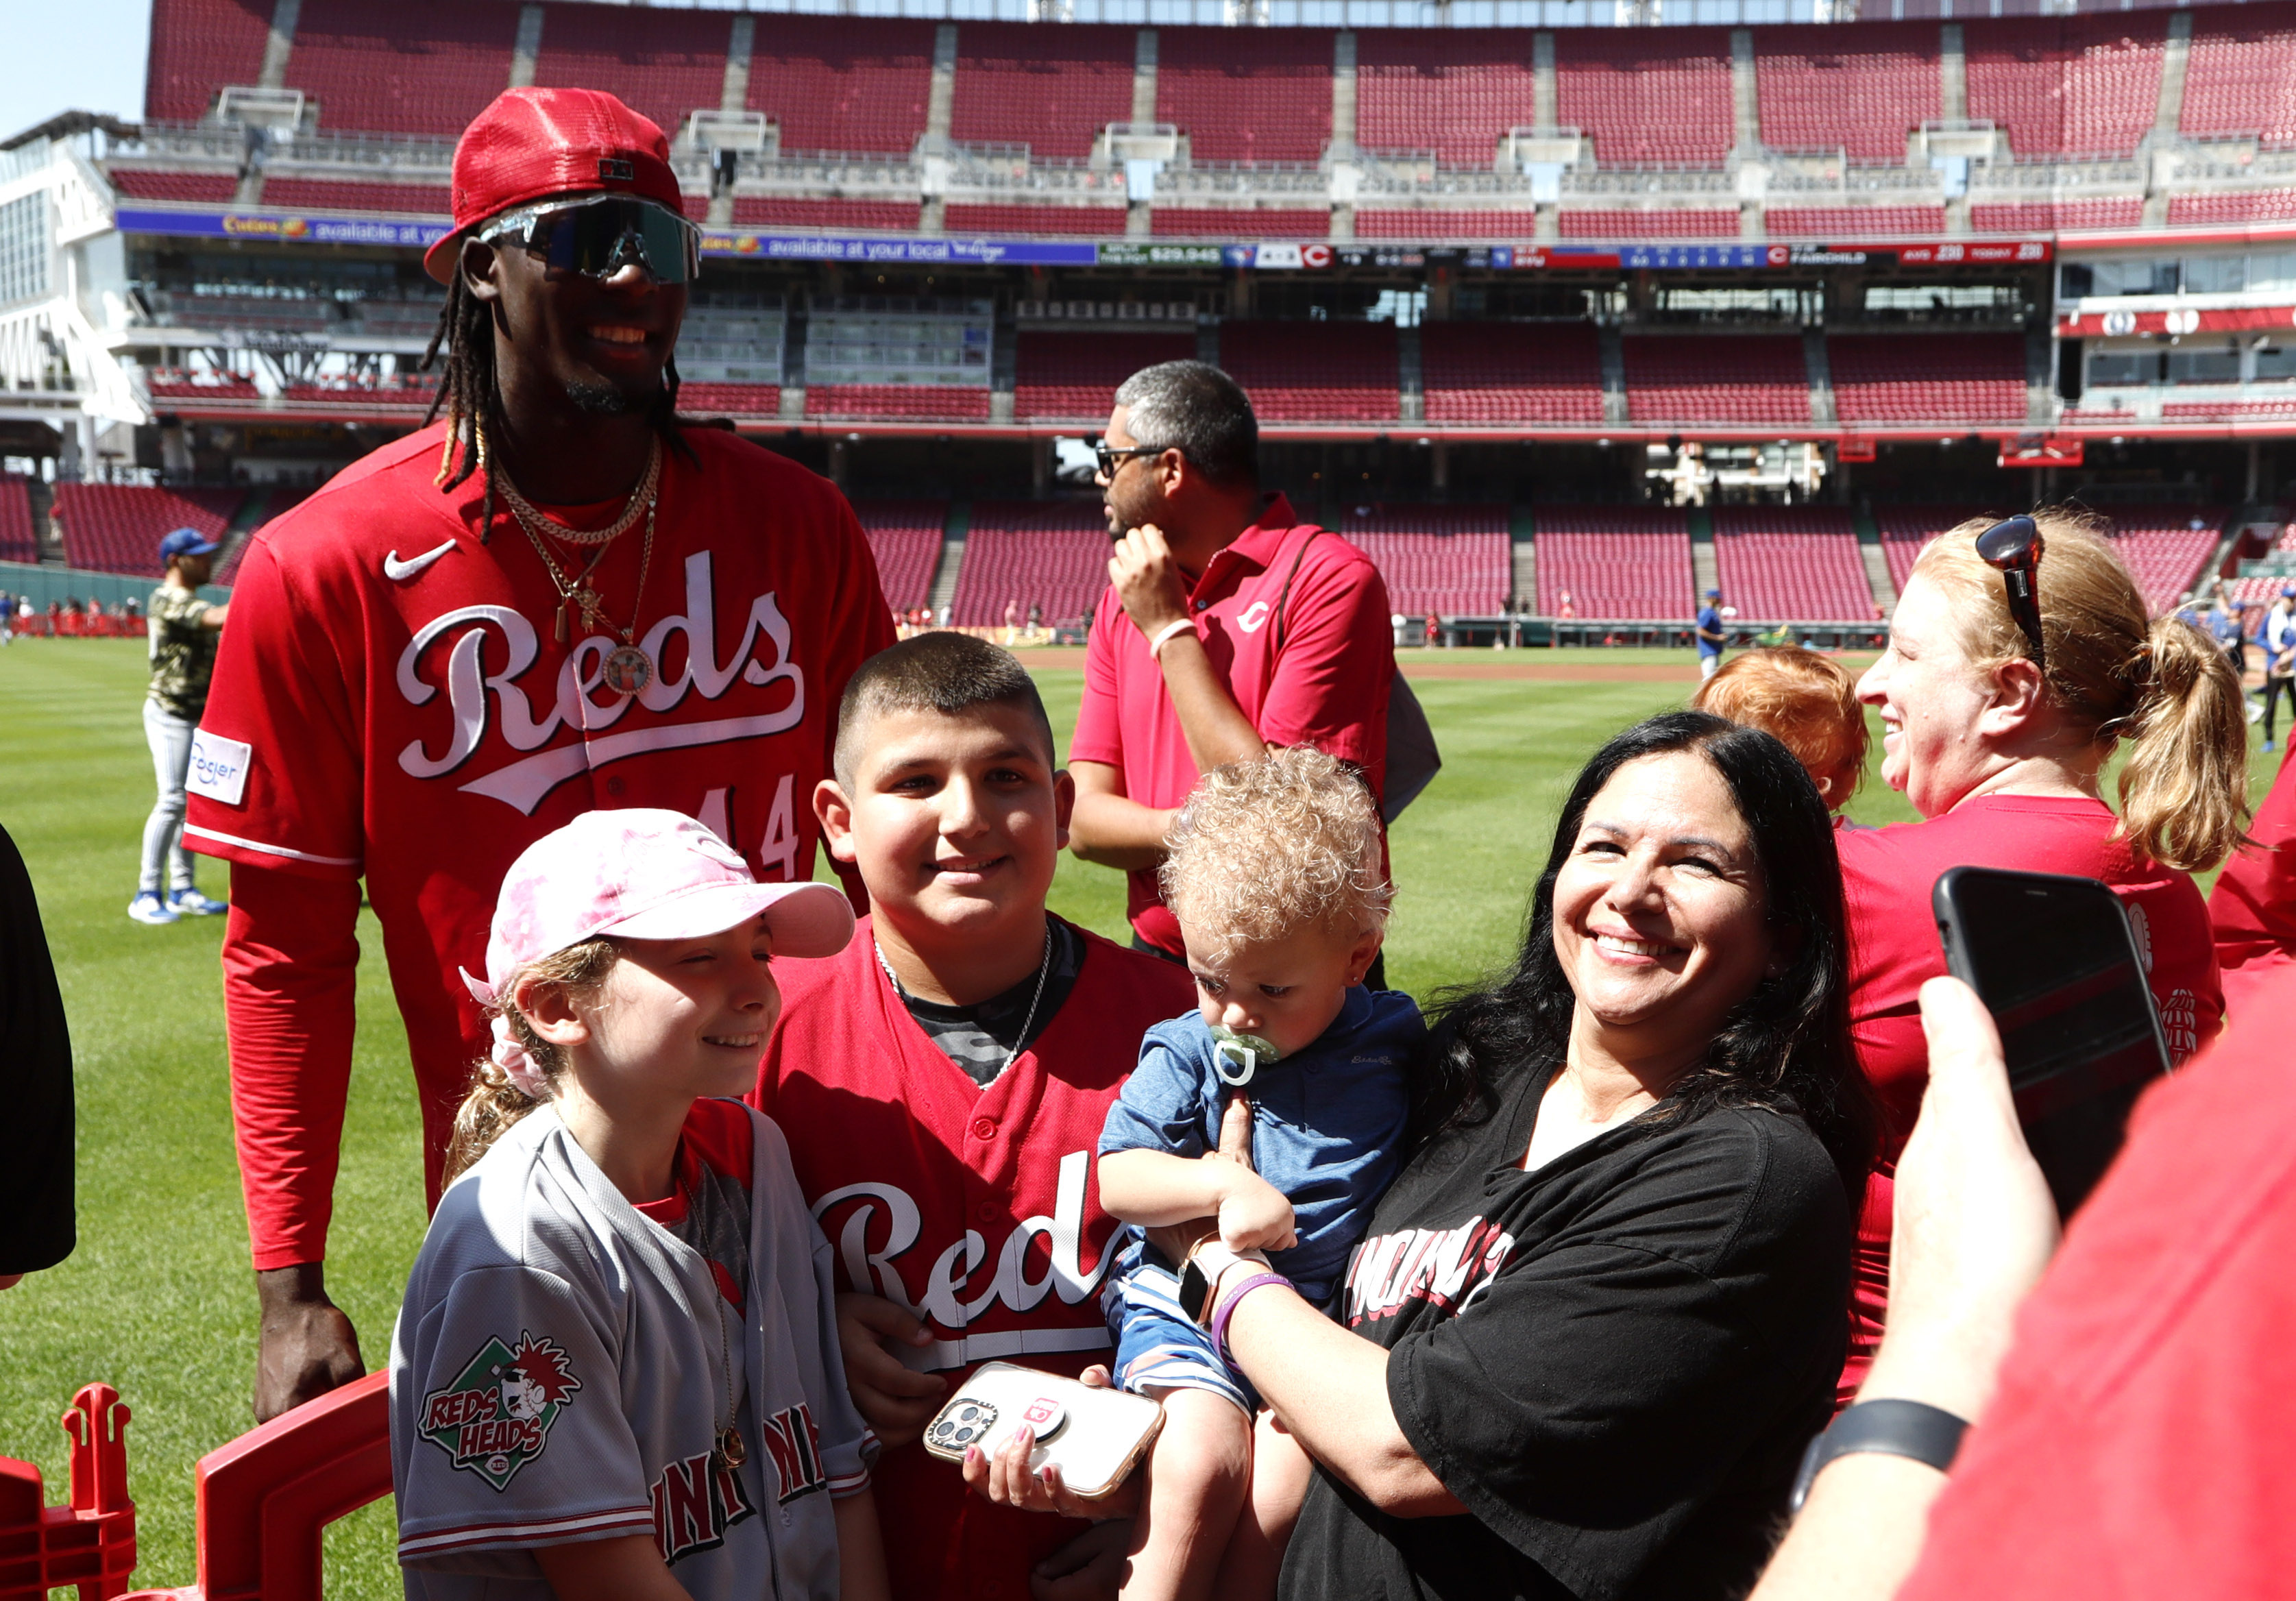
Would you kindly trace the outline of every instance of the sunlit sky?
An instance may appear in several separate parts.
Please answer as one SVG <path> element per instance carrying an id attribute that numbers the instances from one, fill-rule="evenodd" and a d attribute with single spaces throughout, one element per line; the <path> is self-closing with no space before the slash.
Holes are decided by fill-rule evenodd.
<path id="1" fill-rule="evenodd" d="M 13 65 L 0 70 L 0 140 L 67 109 L 102 111 L 134 120 L 141 117 L 151 0 L 0 0 L 0 34 Z"/>

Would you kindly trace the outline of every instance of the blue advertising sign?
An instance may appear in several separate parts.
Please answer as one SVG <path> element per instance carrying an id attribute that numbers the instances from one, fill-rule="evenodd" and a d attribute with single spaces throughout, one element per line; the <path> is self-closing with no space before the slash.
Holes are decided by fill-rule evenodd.
<path id="1" fill-rule="evenodd" d="M 1658 268 L 1739 268 L 1784 265 L 1784 252 L 1766 244 L 1735 244 L 1694 245 L 1664 244 L 1657 245 L 1622 245 L 1619 250 L 1620 265 L 1627 269 Z"/>
<path id="2" fill-rule="evenodd" d="M 121 232 L 211 238 L 267 240 L 286 242 L 427 247 L 451 230 L 446 221 L 431 220 L 312 217 L 291 212 L 166 210 L 122 207 L 115 212 L 115 224 Z"/>
<path id="3" fill-rule="evenodd" d="M 854 261 L 882 263 L 1096 266 L 1098 246 L 1086 242 L 1006 241 L 974 238 L 943 238 L 840 236 L 815 234 L 784 234 L 712 229 L 704 232 L 703 254 L 769 259 Z"/>

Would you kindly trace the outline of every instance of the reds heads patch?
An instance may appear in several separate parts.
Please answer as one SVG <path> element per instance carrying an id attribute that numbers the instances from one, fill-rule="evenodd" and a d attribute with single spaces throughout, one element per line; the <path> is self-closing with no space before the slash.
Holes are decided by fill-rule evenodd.
<path id="1" fill-rule="evenodd" d="M 558 1344 L 523 1332 L 515 1349 L 497 1338 L 489 1339 L 449 1387 L 426 1394 L 420 1416 L 419 1434 L 448 1454 L 455 1467 L 472 1472 L 501 1492 L 521 1466 L 542 1452 L 553 1424 L 582 1384 L 573 1376 L 566 1352 Z"/>

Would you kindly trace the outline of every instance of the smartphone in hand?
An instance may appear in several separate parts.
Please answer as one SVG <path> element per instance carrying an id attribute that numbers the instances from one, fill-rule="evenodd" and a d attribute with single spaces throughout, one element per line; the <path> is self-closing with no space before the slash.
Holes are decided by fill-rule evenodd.
<path id="1" fill-rule="evenodd" d="M 2001 1036 L 2021 1127 L 2064 1219 L 2080 1204 L 2118 1154 L 2134 1101 L 2151 1082 L 2170 1071 L 2169 1055 L 2138 950 L 2120 899 L 2102 882 L 2087 878 L 1961 866 L 1941 874 L 1933 890 L 1933 910 L 1950 973 L 1970 984 L 1991 1012 Z"/>

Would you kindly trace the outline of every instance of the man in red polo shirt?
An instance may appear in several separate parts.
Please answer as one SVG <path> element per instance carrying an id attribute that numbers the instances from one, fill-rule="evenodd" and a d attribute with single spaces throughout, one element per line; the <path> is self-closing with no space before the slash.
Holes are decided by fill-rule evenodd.
<path id="1" fill-rule="evenodd" d="M 1204 363 L 1180 360 L 1143 369 L 1119 387 L 1101 453 L 1099 477 L 1115 548 L 1089 638 L 1085 690 L 1070 758 L 1078 793 L 1070 835 L 1078 857 L 1130 874 L 1128 912 L 1137 947 L 1183 960 L 1178 925 L 1161 901 L 1156 879 L 1169 818 L 1203 771 L 1283 746 L 1309 743 L 1359 768 L 1376 798 L 1385 793 L 1388 703 L 1395 664 L 1387 589 L 1368 556 L 1336 534 L 1300 521 L 1280 494 L 1263 505 L 1258 486 L 1256 421 L 1248 397 L 1229 375 Z"/>
<path id="2" fill-rule="evenodd" d="M 893 638 L 873 560 L 850 507 L 823 480 L 724 431 L 680 426 L 669 364 L 698 259 L 662 133 L 611 95 L 584 89 L 510 89 L 464 132 L 453 168 L 455 226 L 424 261 L 449 291 L 444 317 L 446 418 L 356 463 L 251 543 L 192 759 L 186 843 L 234 865 L 223 959 L 234 1121 L 261 1305 L 256 1412 L 265 1419 L 359 1375 L 363 1367 L 353 1326 L 327 1297 L 322 1276 L 350 1065 L 362 882 L 377 917 L 420 1096 L 431 1200 L 455 1108 L 490 1036 L 460 973 L 483 972 L 489 921 L 505 868 L 527 846 L 589 809 L 660 806 L 700 817 L 767 880 L 811 877 L 817 830 L 810 796 L 829 768 L 838 701 L 855 667 Z"/>

